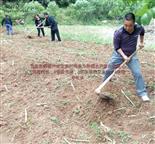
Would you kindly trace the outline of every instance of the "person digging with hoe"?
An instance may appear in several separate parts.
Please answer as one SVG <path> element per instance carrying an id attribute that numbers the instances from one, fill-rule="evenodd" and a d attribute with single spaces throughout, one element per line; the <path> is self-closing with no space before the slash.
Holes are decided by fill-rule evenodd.
<path id="1" fill-rule="evenodd" d="M 61 40 L 59 32 L 58 25 L 54 18 L 54 17 L 48 15 L 48 13 L 44 13 L 44 16 L 46 20 L 45 22 L 45 26 L 47 26 L 51 28 L 51 41 L 55 41 L 55 34 L 57 37 L 58 41 L 62 41 Z"/>
<path id="2" fill-rule="evenodd" d="M 116 66 L 120 65 L 125 61 L 133 76 L 135 81 L 136 88 L 137 94 L 142 100 L 142 101 L 146 102 L 150 101 L 149 97 L 148 96 L 144 80 L 141 72 L 140 63 L 138 58 L 136 54 L 136 48 L 138 40 L 139 35 L 140 37 L 140 42 L 139 47 L 140 49 L 144 47 L 144 34 L 145 32 L 143 27 L 137 24 L 135 24 L 135 15 L 132 13 L 127 13 L 124 18 L 124 26 L 114 32 L 113 45 L 114 43 L 114 50 L 111 58 L 105 70 L 105 74 L 103 80 L 103 82 L 113 73 L 116 67 Z M 98 94 L 100 94 L 100 89 L 96 89 L 95 92 Z"/>
<path id="3" fill-rule="evenodd" d="M 42 21 L 40 16 L 37 14 L 36 16 L 35 14 L 34 21 L 35 19 L 35 23 L 38 33 L 38 37 L 41 37 L 40 34 L 41 31 L 44 38 L 45 34 L 43 25 L 43 21 Z"/>

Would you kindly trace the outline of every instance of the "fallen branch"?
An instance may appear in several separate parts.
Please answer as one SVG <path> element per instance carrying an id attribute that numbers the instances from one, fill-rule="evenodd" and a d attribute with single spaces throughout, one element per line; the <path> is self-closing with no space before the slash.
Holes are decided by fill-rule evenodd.
<path id="1" fill-rule="evenodd" d="M 150 144 L 150 142 L 155 141 L 155 139 L 150 139 L 147 144 Z"/>
<path id="2" fill-rule="evenodd" d="M 35 105 L 40 106 L 44 106 L 48 104 L 46 103 L 38 103 Z"/>
<path id="3" fill-rule="evenodd" d="M 112 142 L 112 138 L 111 140 L 106 134 L 104 137 L 104 138 L 109 141 Z"/>
<path id="4" fill-rule="evenodd" d="M 25 124 L 27 121 L 27 109 L 25 107 Z"/>
<path id="5" fill-rule="evenodd" d="M 75 88 L 72 82 L 73 81 L 70 82 L 73 89 L 74 92 L 75 90 Z M 80 101 L 80 98 L 76 95 L 77 100 Z"/>
<path id="6" fill-rule="evenodd" d="M 101 121 L 100 124 L 103 128 L 103 129 L 106 133 L 110 131 L 111 129 L 103 124 Z"/>
<path id="7" fill-rule="evenodd" d="M 115 112 L 121 110 L 126 109 L 126 107 L 122 107 L 117 109 L 116 109 L 112 112 Z"/>
<path id="8" fill-rule="evenodd" d="M 111 142 L 111 144 L 116 144 L 116 141 L 111 139 L 106 135 L 103 137 L 107 140 Z"/>
<path id="9" fill-rule="evenodd" d="M 5 90 L 8 92 L 9 91 L 6 85 L 4 85 Z"/>
<path id="10" fill-rule="evenodd" d="M 135 105 L 131 100 L 125 93 L 121 88 L 122 95 L 123 94 L 130 103 L 135 107 Z"/>
<path id="11" fill-rule="evenodd" d="M 73 81 L 70 82 L 73 89 L 75 92 L 75 88 L 72 82 Z"/>
<path id="12" fill-rule="evenodd" d="M 67 144 L 72 144 L 65 138 L 63 138 L 64 140 Z"/>
<path id="13" fill-rule="evenodd" d="M 14 64 L 14 60 L 13 59 L 11 65 L 14 66 L 15 62 Z"/>
<path id="14" fill-rule="evenodd" d="M 155 116 L 152 116 L 147 119 L 155 119 Z"/>
<path id="15" fill-rule="evenodd" d="M 136 117 L 136 115 L 130 115 L 127 117 Z"/>
<path id="16" fill-rule="evenodd" d="M 70 141 L 79 142 L 89 143 L 91 141 L 87 140 L 75 139 L 69 139 Z"/>
<path id="17" fill-rule="evenodd" d="M 26 129 L 27 127 L 23 125 L 22 126 L 19 122 L 15 122 L 23 129 Z"/>

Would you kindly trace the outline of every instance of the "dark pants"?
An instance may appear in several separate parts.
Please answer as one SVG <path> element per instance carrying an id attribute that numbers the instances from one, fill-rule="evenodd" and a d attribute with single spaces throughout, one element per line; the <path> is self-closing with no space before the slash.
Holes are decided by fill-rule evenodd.
<path id="1" fill-rule="evenodd" d="M 55 34 L 57 37 L 58 41 L 61 41 L 60 34 L 59 35 L 59 30 L 58 29 L 52 30 L 51 28 L 51 40 L 54 41 L 55 41 Z"/>
<path id="2" fill-rule="evenodd" d="M 40 31 L 41 31 L 43 36 L 45 36 L 44 29 L 45 28 L 37 28 L 39 38 L 40 36 Z"/>

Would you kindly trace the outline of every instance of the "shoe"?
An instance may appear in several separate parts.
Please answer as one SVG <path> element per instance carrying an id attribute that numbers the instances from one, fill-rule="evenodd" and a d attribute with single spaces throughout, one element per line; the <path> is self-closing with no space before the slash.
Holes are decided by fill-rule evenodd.
<path id="1" fill-rule="evenodd" d="M 149 102 L 150 100 L 148 96 L 146 95 L 145 95 L 141 97 L 143 102 Z"/>

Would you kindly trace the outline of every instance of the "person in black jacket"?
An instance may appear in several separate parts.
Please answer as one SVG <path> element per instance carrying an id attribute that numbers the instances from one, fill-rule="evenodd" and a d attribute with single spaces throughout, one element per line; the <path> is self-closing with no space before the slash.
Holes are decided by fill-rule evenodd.
<path id="1" fill-rule="evenodd" d="M 4 19 L 3 17 L 2 23 L 1 21 L 2 27 L 5 23 L 7 34 L 7 35 L 11 35 L 9 34 L 13 35 L 12 22 L 11 18 L 7 15 L 6 15 Z"/>
<path id="2" fill-rule="evenodd" d="M 35 19 L 35 24 L 37 28 L 38 33 L 38 37 L 40 37 L 40 31 L 41 31 L 43 36 L 45 36 L 45 34 L 43 26 L 43 22 L 38 14 L 37 16 L 36 14 Z"/>
<path id="3" fill-rule="evenodd" d="M 54 17 L 48 15 L 48 13 L 44 13 L 45 19 L 46 19 L 45 24 L 45 26 L 49 26 L 51 29 L 51 40 L 54 41 L 55 41 L 55 34 L 57 37 L 58 41 L 62 41 L 61 40 L 58 27 L 57 23 L 54 18 Z"/>

